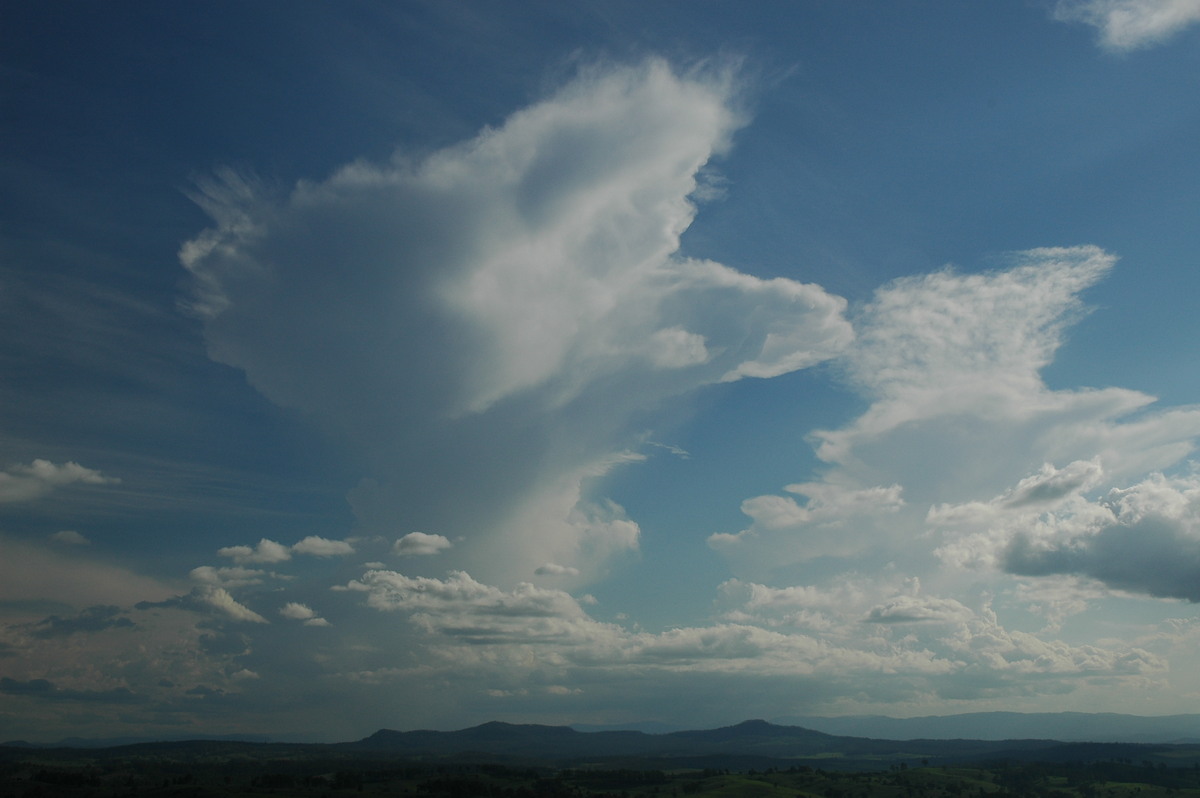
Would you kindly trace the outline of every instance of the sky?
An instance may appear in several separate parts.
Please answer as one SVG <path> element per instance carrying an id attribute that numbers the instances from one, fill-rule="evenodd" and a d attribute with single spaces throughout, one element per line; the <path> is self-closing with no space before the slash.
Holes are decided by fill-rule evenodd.
<path id="1" fill-rule="evenodd" d="M 455 729 L 490 721 L 710 728 L 756 718 L 875 714 L 899 717 L 985 711 L 1200 712 L 1200 367 L 1200 222 L 1200 3 L 1196 0 L 664 2 L 216 2 L 8 3 L 0 36 L 0 739 L 233 734 L 316 741 L 356 740 L 378 729 Z"/>

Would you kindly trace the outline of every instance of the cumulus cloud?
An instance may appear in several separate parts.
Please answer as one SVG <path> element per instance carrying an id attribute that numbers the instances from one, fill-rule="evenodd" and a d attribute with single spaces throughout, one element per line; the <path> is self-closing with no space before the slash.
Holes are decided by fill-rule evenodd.
<path id="1" fill-rule="evenodd" d="M 741 511 L 753 520 L 753 525 L 737 533 L 715 533 L 707 539 L 711 547 L 728 550 L 747 539 L 754 539 L 769 535 L 790 534 L 805 529 L 806 558 L 855 553 L 871 539 L 860 530 L 870 529 L 860 523 L 865 517 L 891 514 L 903 507 L 902 490 L 899 485 L 855 488 L 829 483 L 806 483 L 787 486 L 784 490 L 807 498 L 803 505 L 789 497 L 767 495 L 746 499 L 741 506 Z M 853 525 L 859 523 L 857 535 Z"/>
<path id="2" fill-rule="evenodd" d="M 225 614 L 234 620 L 256 623 L 267 623 L 265 618 L 236 601 L 224 588 L 212 586 L 202 586 L 194 589 L 190 595 L 194 600 L 211 607 Z"/>
<path id="3" fill-rule="evenodd" d="M 215 613 L 230 620 L 263 624 L 268 623 L 265 618 L 237 601 L 227 589 L 215 584 L 205 583 L 195 587 L 189 593 L 158 602 L 142 601 L 135 605 L 137 609 L 147 610 L 157 607 L 178 608 L 205 613 Z"/>
<path id="4" fill-rule="evenodd" d="M 364 531 L 381 534 L 399 520 L 430 535 L 466 537 L 453 554 L 462 563 L 513 583 L 548 559 L 595 577 L 606 558 L 631 548 L 635 526 L 606 509 L 598 477 L 636 457 L 625 456 L 666 400 L 717 382 L 771 377 L 828 360 L 853 340 L 843 300 L 811 285 L 781 278 L 764 280 L 717 263 L 679 256 L 679 237 L 695 216 L 702 167 L 725 151 L 743 118 L 735 109 L 736 76 L 721 65 L 681 73 L 658 59 L 632 66 L 591 68 L 548 97 L 462 143 L 419 158 L 400 153 L 387 163 L 358 162 L 280 194 L 227 171 L 196 194 L 216 225 L 182 247 L 181 260 L 194 277 L 193 306 L 202 317 L 210 356 L 244 370 L 251 384 L 273 401 L 309 414 L 357 445 L 371 473 L 350 498 Z"/>
<path id="5" fill-rule="evenodd" d="M 1054 11 L 1055 18 L 1061 21 L 1081 22 L 1099 29 L 1101 45 L 1111 50 L 1128 51 L 1153 45 L 1165 40 L 1200 21 L 1200 0 L 1059 0 Z"/>
<path id="6" fill-rule="evenodd" d="M 427 556 L 436 554 L 451 547 L 451 541 L 442 535 L 432 535 L 420 532 L 412 532 L 396 540 L 393 546 L 393 552 L 398 555 L 405 556 Z"/>
<path id="7" fill-rule="evenodd" d="M 70 545 L 87 545 L 91 543 L 85 536 L 78 532 L 73 530 L 62 530 L 51 535 L 50 537 L 54 542 Z"/>
<path id="8" fill-rule="evenodd" d="M 917 595 L 911 584 L 908 593 L 880 602 L 864 612 L 873 592 L 869 587 L 846 596 L 805 586 L 781 588 L 734 582 L 722 588 L 728 598 L 744 601 L 741 619 L 653 632 L 632 631 L 593 619 L 568 593 L 524 584 L 509 592 L 480 582 L 460 571 L 443 579 L 411 577 L 392 571 L 371 571 L 346 587 L 365 594 L 367 604 L 381 611 L 406 613 L 412 624 L 428 634 L 430 647 L 447 669 L 503 665 L 508 677 L 524 672 L 533 661 L 546 679 L 569 671 L 576 679 L 587 670 L 592 686 L 637 673 L 641 679 L 664 675 L 737 674 L 741 677 L 822 678 L 828 685 L 835 675 L 854 677 L 836 689 L 856 693 L 874 690 L 875 679 L 902 674 L 934 692 L 949 678 L 950 692 L 985 686 L 991 690 L 1025 689 L 1009 682 L 1015 674 L 1038 674 L 1050 681 L 1084 674 L 1136 678 L 1161 671 L 1164 663 L 1150 652 L 1128 646 L 1074 646 L 1003 628 L 989 607 L 979 613 L 952 599 Z M 828 634 L 768 625 L 767 615 L 800 606 L 821 606 L 839 622 Z M 860 619 L 878 631 L 864 637 L 846 633 Z M 904 635 L 891 635 L 891 629 L 903 627 Z"/>
<path id="9" fill-rule="evenodd" d="M 29 465 L 17 464 L 0 473 L 0 503 L 10 503 L 36 500 L 58 488 L 77 483 L 87 485 L 103 485 L 118 484 L 120 479 L 106 476 L 99 471 L 85 467 L 71 461 L 59 466 L 49 460 L 36 459 Z"/>
<path id="10" fill-rule="evenodd" d="M 289 602 L 280 609 L 280 614 L 287 618 L 299 620 L 305 620 L 316 617 L 315 611 L 305 605 L 294 602 Z"/>
<path id="11" fill-rule="evenodd" d="M 1099 497 L 1089 498 L 1084 491 L 1096 473 L 1094 460 L 1058 469 L 1046 465 L 1040 473 L 1021 481 L 1015 489 L 987 502 L 934 506 L 929 512 L 928 523 L 944 531 L 944 541 L 936 553 L 948 564 L 956 567 L 993 568 L 1025 577 L 1070 576 L 1093 580 L 1112 589 L 1158 597 L 1200 601 L 1200 478 L 1196 473 L 1168 477 L 1158 472 L 1129 487 L 1113 487 Z M 1019 503 L 1012 500 L 1051 484 L 1053 500 L 1043 505 Z M 1066 596 L 1051 616 L 1060 617 L 1065 608 L 1079 608 L 1079 597 Z"/>
<path id="12" fill-rule="evenodd" d="M 279 611 L 282 616 L 289 619 L 302 621 L 307 626 L 330 626 L 331 624 L 325 619 L 317 615 L 316 612 L 306 605 L 296 602 L 288 602 Z"/>
<path id="13" fill-rule="evenodd" d="M 972 617 L 973 613 L 958 600 L 916 596 L 898 596 L 870 609 L 863 621 L 871 623 L 921 623 L 925 622 L 946 623 L 961 622 Z"/>
<path id="14" fill-rule="evenodd" d="M 353 545 L 346 541 L 340 540 L 332 540 L 313 535 L 307 537 L 292 546 L 292 552 L 320 557 L 346 556 L 355 552 Z"/>
<path id="15" fill-rule="evenodd" d="M 539 588 L 524 582 L 511 591 L 480 583 L 464 572 L 452 572 L 446 580 L 424 577 L 410 577 L 394 571 L 368 571 L 361 579 L 349 582 L 348 589 L 367 593 L 367 605 L 381 610 L 413 612 L 414 621 L 425 629 L 475 643 L 525 643 L 547 640 L 566 642 L 573 639 L 581 642 L 592 637 L 594 632 L 607 626 L 591 620 L 573 597 L 563 591 Z"/>
<path id="16" fill-rule="evenodd" d="M 239 545 L 219 548 L 217 555 L 230 558 L 239 565 L 248 564 L 269 564 L 289 561 L 294 553 L 324 558 L 354 554 L 355 550 L 352 544 L 343 540 L 332 540 L 311 534 L 290 547 L 264 537 L 254 546 Z M 216 573 L 210 568 L 206 566 L 193 572 L 193 578 L 200 578 L 204 581 L 211 581 L 209 572 Z M 227 572 L 232 569 L 220 569 Z M 199 577 L 196 571 L 202 571 Z"/>
<path id="17" fill-rule="evenodd" d="M 275 563 L 287 561 L 291 558 L 291 551 L 288 547 L 263 537 L 254 548 L 243 545 L 219 548 L 217 552 L 219 556 L 232 558 L 237 564 L 248 563 Z"/>
<path id="18" fill-rule="evenodd" d="M 958 504 L 943 503 L 930 507 L 926 517 L 926 522 L 934 528 L 953 529 L 956 537 L 961 540 L 968 530 L 988 530 L 990 538 L 1002 533 L 1004 527 L 1031 524 L 1045 513 L 1067 505 L 1077 510 L 1083 491 L 1098 484 L 1103 476 L 1098 457 L 1088 461 L 1077 461 L 1059 469 L 1046 462 L 1037 473 L 1021 479 L 1015 487 L 987 501 L 975 501 Z M 948 555 L 951 547 L 942 550 Z"/>
<path id="19" fill-rule="evenodd" d="M 1200 477 L 1192 475 L 1170 479 L 1157 473 L 1134 486 L 1110 491 L 1104 498 L 1077 511 L 1051 515 L 1026 528 L 1012 529 L 1000 555 L 1001 565 L 1010 572 L 1022 575 L 1072 574 L 1089 577 L 1115 589 L 1200 603 Z"/>

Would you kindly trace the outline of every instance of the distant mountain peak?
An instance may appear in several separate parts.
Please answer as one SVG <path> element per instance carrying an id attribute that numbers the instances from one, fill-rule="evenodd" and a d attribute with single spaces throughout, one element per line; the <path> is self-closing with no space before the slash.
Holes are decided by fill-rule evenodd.
<path id="1" fill-rule="evenodd" d="M 749 731 L 756 730 L 767 730 L 781 727 L 762 719 L 750 719 L 737 724 L 733 728 Z"/>

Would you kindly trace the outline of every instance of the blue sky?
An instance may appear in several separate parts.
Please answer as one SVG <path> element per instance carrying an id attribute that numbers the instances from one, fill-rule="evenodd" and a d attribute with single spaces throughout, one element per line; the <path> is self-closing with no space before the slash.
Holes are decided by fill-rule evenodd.
<path id="1" fill-rule="evenodd" d="M 1192 461 L 1200 419 L 1194 299 L 1200 289 L 1200 4 L 1192 0 L 804 3 L 380 3 L 32 4 L 8 10 L 0 36 L 5 138 L 0 167 L 0 738 L 248 733 L 339 741 L 386 728 L 458 728 L 485 721 L 716 726 L 754 717 L 1019 711 L 1200 712 L 1200 476 Z"/>

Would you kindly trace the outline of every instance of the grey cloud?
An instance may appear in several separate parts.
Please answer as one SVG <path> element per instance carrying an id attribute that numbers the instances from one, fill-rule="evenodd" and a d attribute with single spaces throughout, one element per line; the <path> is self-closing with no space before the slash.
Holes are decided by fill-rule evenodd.
<path id="1" fill-rule="evenodd" d="M 51 535 L 50 539 L 55 542 L 70 545 L 86 545 L 91 542 L 82 534 L 74 530 L 62 530 Z"/>
<path id="2" fill-rule="evenodd" d="M 17 680 L 6 677 L 0 677 L 0 692 L 7 695 L 27 697 L 50 701 L 64 701 L 125 704 L 144 702 L 144 698 L 126 688 L 115 688 L 107 690 L 88 690 L 64 689 L 45 679 L 33 679 L 26 681 Z"/>
<path id="3" fill-rule="evenodd" d="M 198 639 L 199 646 L 206 652 L 215 655 L 241 655 L 249 652 L 250 640 L 246 635 L 237 632 L 223 631 L 219 631 L 209 634 L 202 634 Z"/>
<path id="4" fill-rule="evenodd" d="M 156 607 L 177 608 L 208 614 L 215 613 L 222 617 L 236 621 L 259 623 L 267 623 L 265 618 L 236 601 L 226 589 L 212 584 L 201 584 L 188 593 L 158 602 L 140 602 L 134 606 L 138 609 L 148 609 Z"/>
<path id="5" fill-rule="evenodd" d="M 442 535 L 434 535 L 418 532 L 412 532 L 396 540 L 393 546 L 393 552 L 398 555 L 405 556 L 427 556 L 436 554 L 451 547 L 451 541 Z"/>
<path id="6" fill-rule="evenodd" d="M 575 568 L 554 563 L 545 563 L 536 568 L 534 574 L 544 576 L 579 576 L 579 571 Z"/>
<path id="7" fill-rule="evenodd" d="M 112 628 L 133 628 L 136 624 L 123 614 L 119 607 L 98 605 L 86 609 L 73 618 L 62 618 L 58 616 L 51 616 L 30 626 L 29 633 L 32 637 L 43 639 L 68 636 L 79 633 L 96 632 Z"/>
<path id="8" fill-rule="evenodd" d="M 889 624 L 898 623 L 934 623 L 963 622 L 974 616 L 971 610 L 955 600 L 913 596 L 901 596 L 871 608 L 864 619 L 865 622 Z"/>
<path id="9" fill-rule="evenodd" d="M 76 483 L 88 485 L 101 485 L 118 484 L 120 479 L 106 476 L 99 471 L 85 467 L 73 462 L 57 465 L 50 461 L 36 458 L 30 465 L 13 465 L 5 472 L 0 472 L 0 503 L 30 501 L 46 495 L 57 488 Z"/>
<path id="10" fill-rule="evenodd" d="M 1027 576 L 1044 576 L 1056 574 L 1072 574 L 1089 577 L 1116 589 L 1163 598 L 1178 598 L 1200 603 L 1200 541 L 1194 531 L 1183 526 L 1177 519 L 1150 517 L 1128 524 L 1119 523 L 1108 526 L 1085 538 L 1049 545 L 1042 544 L 1028 535 L 1020 534 L 1015 536 L 1003 554 L 1003 567 L 1010 573 Z"/>
<path id="11" fill-rule="evenodd" d="M 1076 461 L 1061 469 L 1056 469 L 1050 464 L 1044 464 L 1042 470 L 1037 474 L 1021 481 L 1016 489 L 1001 499 L 1006 506 L 1015 507 L 1050 503 L 1083 490 L 1096 482 L 1103 473 L 1098 457 L 1088 461 Z"/>
<path id="12" fill-rule="evenodd" d="M 1172 477 L 1156 474 L 1131 487 L 1111 490 L 1103 500 L 1093 503 L 1074 503 L 1057 512 L 1020 520 L 1002 537 L 997 537 L 999 563 L 1009 573 L 1026 576 L 1069 574 L 1089 578 L 1115 589 L 1164 598 L 1177 598 L 1200 603 L 1200 474 Z"/>

